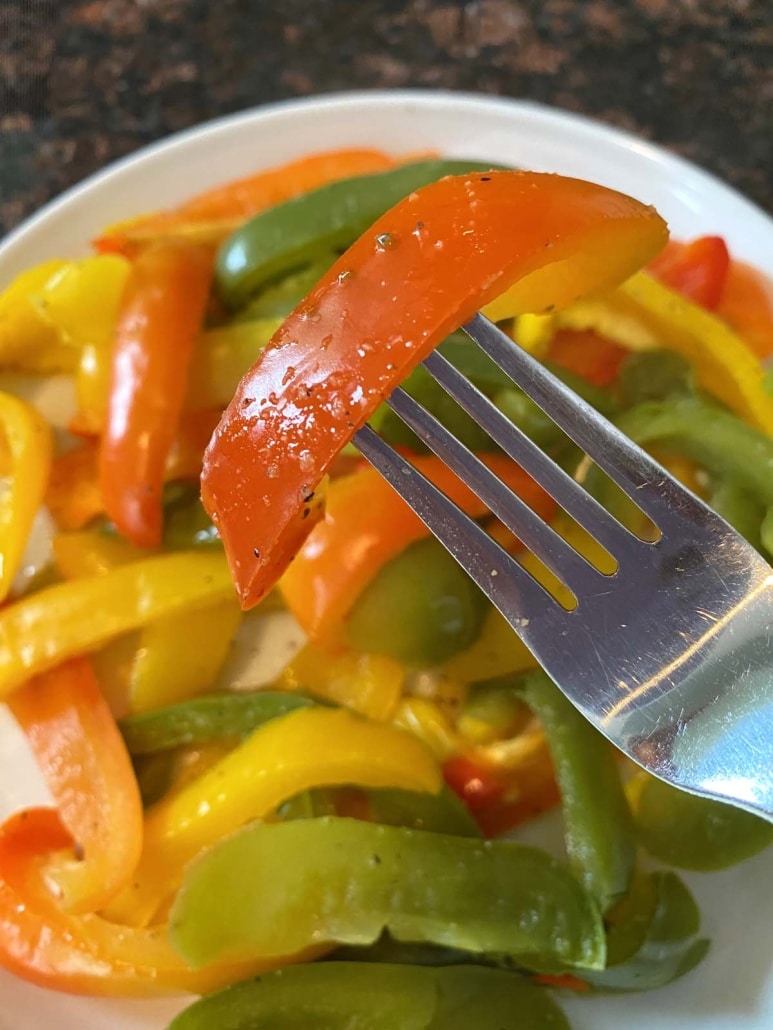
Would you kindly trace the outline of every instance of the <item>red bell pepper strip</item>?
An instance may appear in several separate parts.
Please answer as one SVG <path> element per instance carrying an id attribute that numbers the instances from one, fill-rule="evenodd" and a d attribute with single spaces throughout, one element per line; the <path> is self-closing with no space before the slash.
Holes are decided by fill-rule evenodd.
<path id="1" fill-rule="evenodd" d="M 562 329 L 557 330 L 551 341 L 546 355 L 546 359 L 580 376 L 587 381 L 599 387 L 605 387 L 616 379 L 622 362 L 628 352 L 615 342 L 591 330 Z"/>
<path id="2" fill-rule="evenodd" d="M 14 715 L 24 731 L 55 801 L 61 821 L 75 842 L 75 847 L 48 865 L 46 876 L 55 882 L 62 906 L 72 911 L 95 911 L 128 884 L 140 858 L 143 833 L 143 813 L 139 790 L 128 752 L 87 659 L 77 657 L 34 679 L 8 700 Z"/>
<path id="3" fill-rule="evenodd" d="M 755 268 L 743 262 L 732 260 L 730 266 L 724 290 L 716 313 L 740 335 L 760 358 L 769 358 L 773 353 L 773 281 Z"/>
<path id="4" fill-rule="evenodd" d="M 162 493 L 165 465 L 178 428 L 186 387 L 187 371 L 208 298 L 212 265 L 199 248 L 177 241 L 162 241 L 145 251 L 135 262 L 126 290 L 116 332 L 107 423 L 100 449 L 99 480 L 106 511 L 121 533 L 140 548 L 160 545 L 162 526 Z"/>
<path id="5" fill-rule="evenodd" d="M 147 995 L 181 991 L 207 992 L 291 961 L 219 964 L 193 970 L 172 950 L 166 924 L 140 929 L 114 924 L 94 914 L 78 916 L 62 911 L 40 875 L 40 858 L 67 845 L 71 839 L 50 808 L 23 811 L 0 828 L 0 966 L 38 985 L 70 993 L 108 996 Z M 292 962 L 315 957 L 322 952 L 321 947 L 312 952 L 292 957 Z"/>
<path id="6" fill-rule="evenodd" d="M 117 252 L 133 256 L 145 245 L 157 238 L 172 235 L 192 235 L 197 239 L 221 239 L 248 218 L 269 207 L 333 181 L 387 169 L 397 162 L 386 154 L 375 149 L 342 149 L 308 155 L 278 167 L 216 187 L 192 198 L 174 210 L 147 215 L 109 230 L 93 244 L 100 253 Z"/>
<path id="7" fill-rule="evenodd" d="M 315 526 L 281 579 L 279 586 L 288 607 L 312 640 L 329 642 L 362 591 L 383 565 L 413 542 L 430 534 L 427 527 L 378 472 L 368 465 L 353 474 L 332 481 L 327 491 L 324 520 Z M 477 496 L 442 462 L 433 455 L 414 458 L 415 467 L 474 518 L 485 514 L 487 509 Z M 484 458 L 487 465 L 532 507 L 545 517 L 552 515 L 556 504 L 518 465 L 502 454 Z"/>
<path id="8" fill-rule="evenodd" d="M 709 310 L 716 309 L 721 299 L 727 278 L 730 264 L 729 252 L 724 240 L 718 236 L 704 236 L 687 243 L 670 241 L 663 250 L 649 265 L 648 270 L 663 283 L 695 303 Z"/>
<path id="9" fill-rule="evenodd" d="M 204 504 L 220 531 L 243 608 L 256 604 L 283 572 L 312 527 L 303 517 L 304 505 L 337 454 L 386 396 L 443 338 L 488 301 L 508 291 L 512 311 L 539 311 L 573 302 L 583 294 L 618 283 L 663 247 L 666 225 L 653 209 L 603 187 L 555 175 L 503 171 L 448 177 L 411 194 L 380 218 L 335 264 L 271 339 L 260 360 L 242 381 L 206 453 L 201 487 Z"/>

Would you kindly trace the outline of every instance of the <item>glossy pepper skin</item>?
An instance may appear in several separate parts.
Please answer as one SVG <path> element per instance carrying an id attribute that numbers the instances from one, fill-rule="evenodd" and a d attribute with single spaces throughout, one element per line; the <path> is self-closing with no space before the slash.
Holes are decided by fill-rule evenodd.
<path id="1" fill-rule="evenodd" d="M 0 942 L 0 965 L 16 975 L 41 986 L 70 993 L 103 996 L 147 996 L 184 991 L 204 993 L 240 979 L 298 960 L 311 959 L 320 954 L 321 948 L 274 963 L 258 963 L 219 965 L 193 970 L 171 948 L 165 923 L 144 930 L 116 925 L 92 913 L 77 915 L 63 911 L 41 876 L 41 859 L 68 846 L 71 840 L 52 809 L 33 809 L 19 814 L 0 828 Z"/>
<path id="2" fill-rule="evenodd" d="M 299 966 L 236 985 L 196 1003 L 175 1019 L 168 1030 L 269 1030 L 282 1030 L 300 1026 L 344 1029 L 367 1026 L 367 1030 L 546 1030 L 569 1030 L 569 1025 L 550 996 L 516 973 L 463 965 L 441 968 L 382 963 L 359 963 L 334 961 L 322 964 Z"/>
<path id="3" fill-rule="evenodd" d="M 374 943 L 385 929 L 397 940 L 434 943 L 478 953 L 492 952 L 511 956 L 533 968 L 545 962 L 603 969 L 605 957 L 604 935 L 599 912 L 591 898 L 565 868 L 542 851 L 509 841 L 490 842 L 330 817 L 283 823 L 254 823 L 199 856 L 186 870 L 183 885 L 170 911 L 170 932 L 174 946 L 193 965 L 224 959 L 238 960 L 298 950 L 311 940 L 363 945 Z"/>
<path id="4" fill-rule="evenodd" d="M 0 496 L 0 602 L 7 597 L 22 561 L 32 525 L 44 496 L 52 461 L 53 443 L 51 431 L 46 421 L 30 404 L 8 393 L 0 392 L 0 434 L 8 458 L 7 483 Z"/>
<path id="5" fill-rule="evenodd" d="M 312 528 L 303 508 L 335 456 L 387 395 L 439 342 L 487 301 L 507 291 L 511 313 L 569 304 L 587 291 L 613 285 L 637 268 L 664 244 L 666 226 L 654 211 L 620 194 L 577 180 L 534 173 L 495 172 L 446 178 L 409 195 L 375 223 L 333 266 L 274 336 L 257 365 L 245 376 L 207 450 L 202 478 L 202 499 L 222 535 L 242 606 L 253 606 L 282 572 Z"/>
<path id="6" fill-rule="evenodd" d="M 487 171 L 491 166 L 483 162 L 432 159 L 404 165 L 375 174 L 351 178 L 331 183 L 287 201 L 260 214 L 236 231 L 224 244 L 217 255 L 216 282 L 219 296 L 229 307 L 237 309 L 245 304 L 263 285 L 328 253 L 345 249 L 387 210 L 410 193 L 445 176 L 474 171 Z"/>
<path id="7" fill-rule="evenodd" d="M 162 241 L 145 251 L 135 262 L 122 301 L 112 354 L 112 369 L 107 418 L 100 449 L 99 480 L 107 514 L 126 538 L 139 547 L 159 547 L 162 529 L 162 491 L 166 462 L 176 435 L 186 389 L 187 373 L 208 300 L 211 272 L 210 259 L 196 247 L 181 242 Z"/>
<path id="8" fill-rule="evenodd" d="M 142 807 L 138 787 L 127 752 L 87 658 L 76 658 L 33 680 L 11 698 L 11 710 L 24 731 L 55 801 L 61 821 L 72 837 L 78 851 L 63 852 L 48 863 L 47 874 L 61 892 L 61 905 L 73 912 L 96 911 L 129 882 L 140 855 L 142 843 Z"/>

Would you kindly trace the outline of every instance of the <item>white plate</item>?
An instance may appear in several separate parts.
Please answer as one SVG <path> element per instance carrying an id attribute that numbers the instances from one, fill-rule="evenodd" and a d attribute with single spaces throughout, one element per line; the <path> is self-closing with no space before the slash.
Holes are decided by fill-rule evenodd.
<path id="1" fill-rule="evenodd" d="M 773 221 L 737 193 L 693 165 L 626 134 L 571 115 L 527 103 L 445 93 L 393 92 L 342 95 L 276 105 L 218 121 L 155 145 L 97 175 L 41 211 L 0 245 L 0 288 L 24 268 L 43 259 L 86 252 L 86 241 L 109 223 L 142 211 L 173 204 L 208 186 L 315 150 L 344 145 L 373 145 L 397 152 L 433 148 L 450 155 L 492 159 L 538 170 L 557 171 L 602 182 L 654 204 L 669 221 L 676 237 L 721 232 L 735 253 L 773 275 Z M 723 874 L 687 877 L 704 912 L 704 930 L 715 941 L 710 955 L 697 971 L 666 989 L 645 995 L 571 1000 L 564 1004 L 575 1030 L 769 1030 L 773 1025 L 773 890 L 773 852 Z M 40 990 L 0 973 L 0 1027 L 4 1030 L 159 1030 L 180 1006 L 176 1001 L 110 1002 L 67 997 Z"/>

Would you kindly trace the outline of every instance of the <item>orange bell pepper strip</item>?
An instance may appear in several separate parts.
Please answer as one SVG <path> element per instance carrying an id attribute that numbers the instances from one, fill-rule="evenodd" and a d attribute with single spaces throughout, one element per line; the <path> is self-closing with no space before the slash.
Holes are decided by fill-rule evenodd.
<path id="1" fill-rule="evenodd" d="M 449 333 L 489 301 L 505 293 L 510 315 L 570 304 L 581 295 L 617 284 L 664 246 L 667 226 L 652 208 L 603 187 L 555 175 L 522 172 L 494 171 L 445 178 L 413 193 L 387 212 L 339 259 L 272 338 L 259 361 L 243 379 L 206 453 L 201 487 L 204 504 L 221 532 L 242 607 L 254 605 L 280 576 L 312 528 L 303 507 L 339 451 L 370 416 L 384 397 Z"/>
<path id="2" fill-rule="evenodd" d="M 733 260 L 730 265 L 726 282 L 716 313 L 740 335 L 760 358 L 769 358 L 773 353 L 773 281 L 755 268 L 741 261 Z"/>
<path id="3" fill-rule="evenodd" d="M 278 167 L 218 186 L 192 198 L 174 210 L 147 215 L 112 228 L 93 243 L 99 252 L 117 252 L 133 255 L 144 245 L 162 236 L 181 235 L 216 243 L 246 219 L 269 207 L 333 181 L 383 170 L 398 162 L 379 150 L 354 148 L 329 151 L 305 156 Z"/>
<path id="4" fill-rule="evenodd" d="M 134 265 L 125 293 L 116 333 L 107 423 L 100 448 L 99 481 L 106 511 L 123 535 L 139 547 L 157 547 L 162 540 L 162 491 L 165 465 L 179 425 L 187 382 L 187 370 L 207 304 L 212 265 L 199 248 L 176 241 L 162 241 L 143 253 Z"/>
<path id="5" fill-rule="evenodd" d="M 375 469 L 367 466 L 349 475 L 332 481 L 328 487 L 325 518 L 315 526 L 278 583 L 287 606 L 311 640 L 329 642 L 362 591 L 381 567 L 415 541 L 429 535 L 429 529 Z M 439 459 L 433 455 L 414 458 L 416 468 L 473 517 L 485 515 L 487 509 L 477 496 Z M 485 463 L 532 507 L 548 518 L 556 508 L 552 499 L 510 459 L 503 455 L 490 455 L 485 458 Z"/>
<path id="6" fill-rule="evenodd" d="M 648 271 L 662 283 L 697 304 L 709 310 L 716 309 L 723 294 L 730 266 L 730 256 L 725 242 L 720 236 L 704 236 L 687 243 L 671 240 L 663 250 L 648 266 Z"/>
<path id="7" fill-rule="evenodd" d="M 141 855 L 143 827 L 142 803 L 132 763 L 114 719 L 101 693 L 87 658 L 75 658 L 31 681 L 10 699 L 10 708 L 26 735 L 57 806 L 61 821 L 75 842 L 74 852 L 59 855 L 47 865 L 46 876 L 55 883 L 62 907 L 75 912 L 96 911 L 128 884 Z"/>
<path id="8" fill-rule="evenodd" d="M 206 993 L 246 977 L 296 961 L 317 957 L 325 949 L 321 948 L 278 961 L 212 965 L 194 971 L 172 950 L 166 924 L 140 929 L 118 925 L 93 914 L 78 916 L 62 910 L 40 876 L 41 858 L 68 845 L 71 839 L 52 809 L 34 809 L 21 812 L 0 829 L 0 965 L 12 973 L 41 986 L 71 993 L 104 996 L 144 996 L 183 991 Z"/>

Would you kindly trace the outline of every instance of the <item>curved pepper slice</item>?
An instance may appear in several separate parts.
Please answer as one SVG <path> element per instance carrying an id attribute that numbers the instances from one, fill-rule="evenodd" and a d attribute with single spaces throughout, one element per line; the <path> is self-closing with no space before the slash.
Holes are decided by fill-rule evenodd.
<path id="1" fill-rule="evenodd" d="M 305 156 L 288 163 L 214 188 L 193 197 L 172 211 L 154 213 L 109 228 L 103 236 L 94 241 L 95 248 L 105 253 L 115 251 L 131 254 L 162 236 L 180 236 L 202 242 L 217 243 L 240 223 L 258 212 L 296 195 L 308 192 L 330 181 L 381 171 L 397 162 L 379 150 L 353 148 L 327 151 Z"/>
<path id="2" fill-rule="evenodd" d="M 44 496 L 51 465 L 53 448 L 51 431 L 47 423 L 30 404 L 8 393 L 0 392 L 0 445 L 8 455 L 10 467 L 7 484 L 0 494 L 0 602 L 7 597 L 22 560 L 31 528 Z"/>
<path id="3" fill-rule="evenodd" d="M 251 820 L 264 818 L 289 798 L 312 787 L 353 784 L 368 787 L 392 787 L 436 793 L 443 786 L 439 768 L 426 748 L 411 734 L 390 725 L 370 722 L 343 710 L 314 707 L 293 711 L 258 728 L 249 738 L 181 792 L 157 804 L 146 816 L 144 851 L 132 886 L 110 905 L 110 916 L 138 924 L 153 917 L 162 901 L 177 887 L 184 865 L 202 849 Z"/>
<path id="4" fill-rule="evenodd" d="M 644 272 L 639 272 L 606 296 L 583 301 L 560 314 L 557 319 L 558 325 L 578 329 L 592 329 L 633 350 L 650 350 L 665 346 L 684 355 L 692 363 L 699 386 L 711 393 L 757 428 L 773 434 L 773 398 L 765 391 L 763 367 L 751 347 L 716 315 L 694 304 Z"/>
<path id="5" fill-rule="evenodd" d="M 156 547 L 161 544 L 162 518 L 161 497 L 165 465 L 177 431 L 186 389 L 188 368 L 207 302 L 211 275 L 210 262 L 198 248 L 178 242 L 162 241 L 142 254 L 135 263 L 123 298 L 112 356 L 112 372 L 107 422 L 101 444 L 99 474 L 106 511 L 122 533 L 139 547 Z"/>
<path id="6" fill-rule="evenodd" d="M 317 641 L 329 638 L 379 569 L 412 543 L 429 535 L 428 528 L 377 471 L 367 466 L 349 475 L 333 480 L 327 489 L 324 519 L 313 528 L 297 555 L 280 580 L 279 586 L 286 603 L 308 635 Z M 433 455 L 416 457 L 413 462 L 416 468 L 473 517 L 484 515 L 487 509 L 474 492 L 439 459 Z M 551 514 L 555 506 L 547 494 L 510 459 L 503 455 L 486 455 L 483 460 L 492 471 L 542 514 Z"/>
<path id="7" fill-rule="evenodd" d="M 273 337 L 258 364 L 245 376 L 206 453 L 202 483 L 203 502 L 221 531 L 242 605 L 253 606 L 280 575 L 312 527 L 302 517 L 304 504 L 337 454 L 385 397 L 444 337 L 488 301 L 507 290 L 512 312 L 566 305 L 586 293 L 614 284 L 637 268 L 664 244 L 666 226 L 653 210 L 625 196 L 583 181 L 536 173 L 492 172 L 445 178 L 410 195 L 381 217 L 336 263 Z"/>
<path id="8" fill-rule="evenodd" d="M 724 290 L 716 313 L 736 331 L 760 358 L 769 358 L 773 352 L 773 281 L 755 268 L 743 262 L 732 260 Z"/>
<path id="9" fill-rule="evenodd" d="M 664 249 L 648 266 L 648 271 L 661 282 L 700 306 L 710 310 L 716 309 L 725 288 L 730 265 L 730 258 L 727 246 L 723 238 L 718 236 L 704 236 L 685 243 L 671 239 Z"/>
<path id="10" fill-rule="evenodd" d="M 0 698 L 5 697 L 30 677 L 76 655 L 95 650 L 108 641 L 159 618 L 232 596 L 232 586 L 222 554 L 187 551 L 131 562 L 103 574 L 57 584 L 34 593 L 0 610 Z"/>
<path id="11" fill-rule="evenodd" d="M 57 886 L 62 906 L 72 911 L 95 911 L 128 883 L 140 856 L 142 843 L 142 803 L 127 750 L 87 660 L 77 658 L 31 681 L 11 699 L 11 710 L 25 732 L 56 803 L 60 818 L 75 842 L 77 857 L 60 855 L 46 866 L 46 874 Z"/>
<path id="12" fill-rule="evenodd" d="M 507 955 L 537 969 L 556 963 L 601 970 L 605 964 L 605 942 L 602 921 L 594 902 L 568 870 L 545 852 L 510 841 L 489 842 L 333 817 L 279 823 L 253 823 L 198 857 L 187 869 L 183 884 L 170 912 L 170 936 L 175 947 L 193 966 L 217 960 L 241 960 L 301 949 L 313 940 L 358 945 L 372 945 L 386 928 L 395 940 L 435 943 L 472 952 Z"/>
<path id="13" fill-rule="evenodd" d="M 377 962 L 336 962 L 299 966 L 235 985 L 194 1004 L 175 1019 L 168 1030 L 210 1030 L 214 1027 L 230 1030 L 254 1030 L 261 1026 L 279 1030 L 292 1030 L 300 1025 L 314 1028 L 367 1026 L 368 1030 L 491 1030 L 567 1030 L 570 1026 L 550 995 L 522 976 L 512 972 L 465 965 L 437 968 L 417 965 Z"/>
<path id="14" fill-rule="evenodd" d="M 320 947 L 282 961 L 218 965 L 192 970 L 171 947 L 166 924 L 140 930 L 114 924 L 92 914 L 77 916 L 61 910 L 39 876 L 39 860 L 49 852 L 66 847 L 70 839 L 51 809 L 25 811 L 0 829 L 0 964 L 12 973 L 41 986 L 77 994 L 116 996 L 145 995 L 183 991 L 205 993 L 239 979 L 295 961 L 316 957 L 321 951 Z"/>

